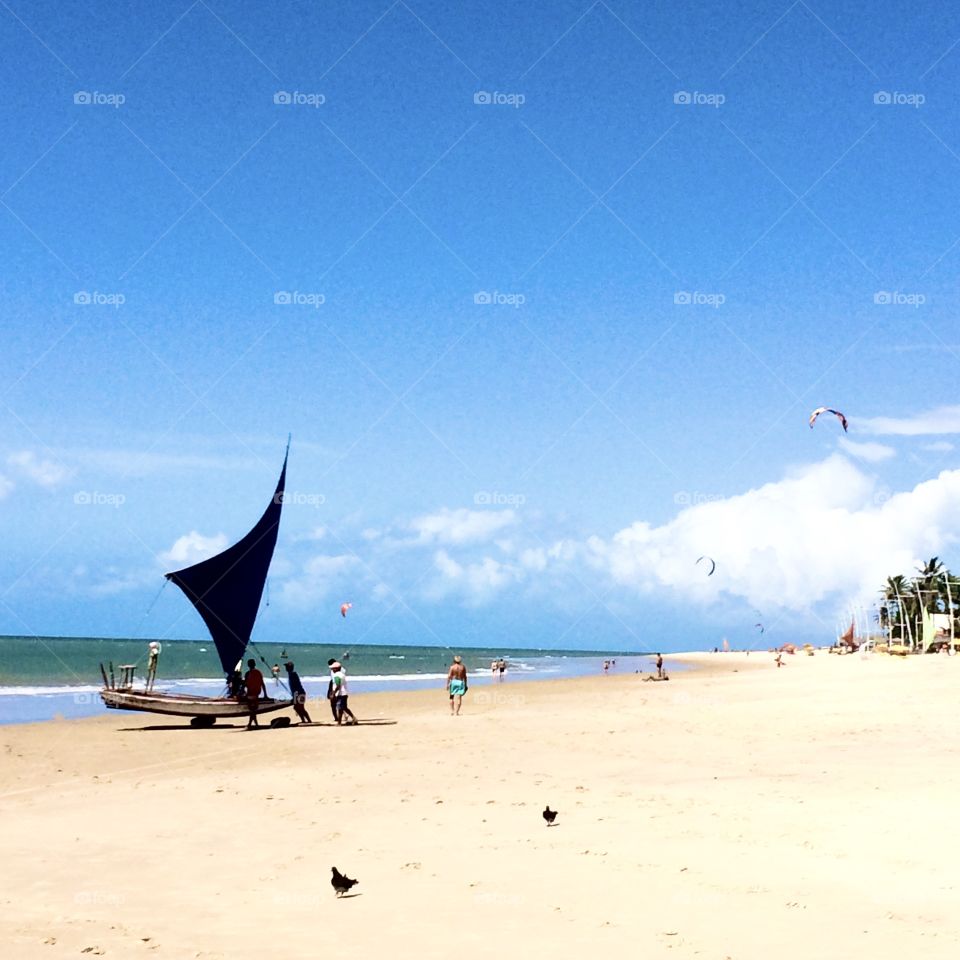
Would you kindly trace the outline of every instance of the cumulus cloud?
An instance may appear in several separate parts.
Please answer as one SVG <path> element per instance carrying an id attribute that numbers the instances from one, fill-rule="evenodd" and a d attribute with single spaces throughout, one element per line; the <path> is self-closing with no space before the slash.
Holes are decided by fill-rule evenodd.
<path id="1" fill-rule="evenodd" d="M 619 583 L 642 592 L 673 590 L 677 598 L 708 603 L 726 592 L 761 608 L 783 607 L 802 612 L 829 598 L 871 601 L 888 574 L 911 570 L 921 558 L 942 552 L 960 539 L 960 470 L 946 471 L 906 492 L 884 495 L 876 481 L 839 454 L 798 470 L 783 479 L 726 499 L 692 506 L 661 527 L 638 521 L 607 540 L 595 536 L 586 542 L 586 559 Z M 695 559 L 705 552 L 718 562 L 715 576 L 707 578 L 695 570 Z"/>
<path id="2" fill-rule="evenodd" d="M 522 578 L 522 574 L 516 566 L 503 563 L 487 555 L 478 561 L 462 564 L 455 559 L 445 550 L 441 549 L 434 554 L 434 564 L 441 576 L 440 582 L 435 585 L 434 592 L 442 596 L 454 591 L 460 593 L 468 603 L 477 604 L 484 602 L 503 587 Z"/>
<path id="3" fill-rule="evenodd" d="M 23 476 L 45 488 L 53 488 L 71 476 L 72 472 L 60 464 L 48 459 L 40 459 L 33 451 L 25 450 L 8 455 L 7 464 Z"/>
<path id="4" fill-rule="evenodd" d="M 159 559 L 166 565 L 173 567 L 179 567 L 188 566 L 213 556 L 228 547 L 228 540 L 226 535 L 222 533 L 211 536 L 205 536 L 196 531 L 191 532 L 178 538 L 169 550 L 159 554 Z"/>
<path id="5" fill-rule="evenodd" d="M 915 436 L 960 433 L 960 405 L 950 405 L 902 418 L 890 417 L 867 418 L 857 420 L 858 431 L 877 435 Z"/>
<path id="6" fill-rule="evenodd" d="M 416 536 L 415 542 L 425 544 L 438 544 L 457 545 L 489 541 L 499 532 L 516 524 L 517 516 L 514 510 L 475 511 L 464 508 L 450 510 L 445 508 L 438 512 L 417 518 L 410 523 L 410 529 Z"/>

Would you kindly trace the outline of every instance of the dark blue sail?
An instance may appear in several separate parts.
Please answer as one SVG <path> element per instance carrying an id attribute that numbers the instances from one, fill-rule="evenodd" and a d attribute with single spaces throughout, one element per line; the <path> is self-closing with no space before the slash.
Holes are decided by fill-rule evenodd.
<path id="1" fill-rule="evenodd" d="M 247 535 L 223 552 L 187 568 L 166 574 L 166 578 L 179 586 L 201 615 L 216 646 L 224 672 L 229 676 L 243 656 L 250 639 L 276 543 L 284 495 L 287 460 L 286 455 L 274 495 L 259 521 Z"/>

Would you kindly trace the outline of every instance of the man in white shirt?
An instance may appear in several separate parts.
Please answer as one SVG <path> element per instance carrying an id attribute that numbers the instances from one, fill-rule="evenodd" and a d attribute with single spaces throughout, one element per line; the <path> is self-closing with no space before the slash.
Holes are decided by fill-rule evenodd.
<path id="1" fill-rule="evenodd" d="M 332 694 L 331 701 L 337 725 L 342 725 L 344 713 L 349 717 L 351 723 L 356 724 L 358 721 L 348 706 L 348 690 L 346 676 L 342 666 L 339 662 L 334 662 L 331 666 L 331 690 Z"/>

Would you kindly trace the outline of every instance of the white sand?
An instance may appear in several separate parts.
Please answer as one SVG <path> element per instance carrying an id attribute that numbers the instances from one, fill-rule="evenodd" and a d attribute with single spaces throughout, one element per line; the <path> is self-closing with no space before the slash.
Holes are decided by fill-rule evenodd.
<path id="1" fill-rule="evenodd" d="M 3 866 L 0 878 L 0 945 L 3 957 L 234 958 L 323 956 L 421 958 L 557 957 L 853 958 L 960 957 L 960 847 L 953 821 L 960 789 L 957 721 L 960 657 L 788 657 L 779 671 L 768 653 L 703 655 L 704 670 L 675 674 L 669 683 L 645 683 L 635 674 L 471 689 L 460 718 L 448 717 L 444 692 L 352 696 L 357 716 L 395 719 L 396 725 L 275 730 L 249 734 L 238 728 L 141 730 L 164 719 L 138 714 L 0 728 Z M 329 884 L 332 864 L 361 881 L 352 897 L 337 901 Z M 556 827 L 546 828 L 539 814 L 545 803 L 560 811 Z M 328 717 L 325 704 L 311 704 L 315 716 Z"/>

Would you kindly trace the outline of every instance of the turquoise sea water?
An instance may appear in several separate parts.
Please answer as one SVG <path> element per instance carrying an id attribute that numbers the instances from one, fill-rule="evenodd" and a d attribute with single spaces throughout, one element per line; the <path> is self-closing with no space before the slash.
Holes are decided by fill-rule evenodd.
<path id="1" fill-rule="evenodd" d="M 388 646 L 360 645 L 347 649 L 321 644 L 261 644 L 247 652 L 256 658 L 266 677 L 270 665 L 292 659 L 311 696 L 325 694 L 328 671 L 327 662 L 332 656 L 344 662 L 353 695 L 384 690 L 442 688 L 453 654 L 460 654 L 474 684 L 491 682 L 490 661 L 503 657 L 507 662 L 506 682 L 601 674 L 604 660 L 616 659 L 618 673 L 649 669 L 648 655 L 607 650 L 587 651 L 539 650 L 516 648 L 456 648 L 429 646 Z M 0 723 L 7 723 L 92 715 L 104 712 L 98 693 L 102 685 L 99 663 L 109 672 L 111 663 L 118 678 L 120 664 L 136 664 L 136 677 L 143 677 L 149 639 L 63 638 L 0 636 Z M 216 696 L 224 690 L 222 670 L 212 642 L 163 641 L 156 689 Z"/>

